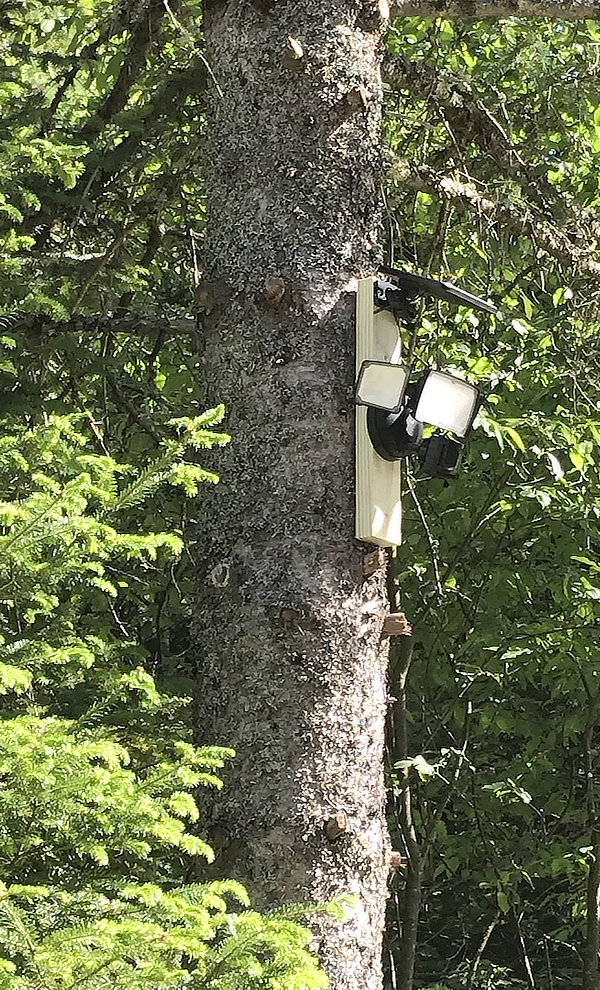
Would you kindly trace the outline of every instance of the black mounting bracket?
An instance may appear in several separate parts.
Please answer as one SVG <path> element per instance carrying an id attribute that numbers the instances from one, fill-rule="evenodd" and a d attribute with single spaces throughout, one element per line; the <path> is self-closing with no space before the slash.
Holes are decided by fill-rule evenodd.
<path id="1" fill-rule="evenodd" d="M 373 285 L 374 295 L 373 302 L 377 308 L 391 311 L 399 319 L 410 326 L 414 325 L 417 319 L 417 308 L 415 304 L 415 294 L 406 292 L 404 288 L 395 282 L 375 278 Z"/>

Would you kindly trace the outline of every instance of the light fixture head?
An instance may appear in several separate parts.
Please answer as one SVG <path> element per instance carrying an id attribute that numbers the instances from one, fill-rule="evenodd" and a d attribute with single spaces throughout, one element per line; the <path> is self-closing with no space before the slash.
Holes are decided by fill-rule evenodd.
<path id="1" fill-rule="evenodd" d="M 482 396 L 478 388 L 463 380 L 444 372 L 429 370 L 422 377 L 417 386 L 416 402 L 414 413 L 416 419 L 462 438 L 467 437 L 482 402 Z"/>
<path id="2" fill-rule="evenodd" d="M 465 441 L 484 398 L 477 387 L 448 373 L 429 369 L 417 381 L 409 382 L 410 368 L 383 362 L 365 362 L 360 369 L 356 393 L 356 403 L 368 406 L 367 429 L 372 444 L 379 457 L 392 462 L 412 454 L 417 454 L 424 470 L 430 477 L 449 478 L 456 477 L 465 449 Z M 424 423 L 443 432 L 423 438 Z"/>
<path id="3" fill-rule="evenodd" d="M 356 400 L 357 404 L 396 413 L 401 409 L 410 372 L 410 368 L 397 364 L 391 364 L 387 362 L 365 361 L 361 367 L 356 388 Z"/>
<path id="4" fill-rule="evenodd" d="M 399 412 L 391 413 L 381 409 L 372 407 L 367 410 L 367 428 L 370 440 L 375 450 L 380 457 L 388 461 L 394 461 L 418 452 L 422 442 L 423 424 L 416 420 L 410 410 L 410 400 L 407 396 L 403 407 Z"/>

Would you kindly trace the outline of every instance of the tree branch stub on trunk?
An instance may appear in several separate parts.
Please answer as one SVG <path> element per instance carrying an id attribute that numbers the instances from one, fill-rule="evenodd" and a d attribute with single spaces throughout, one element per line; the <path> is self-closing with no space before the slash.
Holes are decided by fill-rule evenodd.
<path id="1" fill-rule="evenodd" d="M 384 23 L 379 2 L 297 0 L 264 2 L 208 2 L 206 16 L 207 58 L 220 88 L 212 87 L 209 140 L 208 221 L 203 275 L 214 296 L 214 309 L 206 319 L 205 369 L 207 405 L 226 402 L 232 442 L 217 458 L 222 483 L 205 500 L 196 532 L 200 548 L 197 624 L 199 741 L 218 739 L 236 747 L 237 755 L 206 816 L 230 836 L 215 869 L 245 881 L 258 905 L 308 900 L 326 901 L 342 891 L 356 896 L 343 925 L 326 918 L 317 924 L 317 944 L 334 990 L 378 990 L 381 985 L 381 938 L 389 860 L 382 769 L 386 651 L 380 632 L 386 610 L 385 560 L 362 573 L 366 548 L 354 541 L 353 407 L 355 278 L 375 271 L 379 215 L 381 93 L 379 71 Z M 213 587 L 207 577 L 218 563 L 227 564 L 228 585 Z"/>

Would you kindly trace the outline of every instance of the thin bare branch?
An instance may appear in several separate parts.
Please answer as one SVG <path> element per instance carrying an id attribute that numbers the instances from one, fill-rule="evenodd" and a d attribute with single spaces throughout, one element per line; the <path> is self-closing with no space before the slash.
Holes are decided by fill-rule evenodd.
<path id="1" fill-rule="evenodd" d="M 555 217 L 568 217 L 578 225 L 585 219 L 587 225 L 597 225 L 597 217 L 583 214 L 579 206 L 573 204 L 523 157 L 523 149 L 512 140 L 509 121 L 499 119 L 500 114 L 487 106 L 485 100 L 467 80 L 447 71 L 442 71 L 426 62 L 413 62 L 400 55 L 388 52 L 383 59 L 382 74 L 384 79 L 394 90 L 408 90 L 412 98 L 425 101 L 449 128 L 460 155 L 468 145 L 474 143 L 492 165 L 496 173 L 500 164 L 504 174 L 515 179 L 534 204 Z"/>
<path id="2" fill-rule="evenodd" d="M 554 18 L 566 20 L 600 19 L 600 4 L 582 0 L 510 0 L 396 0 L 390 7 L 391 17 L 410 17 L 458 19 L 463 17 L 476 18 L 507 18 L 511 17 Z"/>
<path id="3" fill-rule="evenodd" d="M 408 188 L 427 193 L 449 202 L 456 209 L 473 212 L 518 236 L 529 237 L 536 246 L 558 260 L 596 277 L 600 277 L 600 261 L 596 260 L 598 246 L 594 240 L 584 247 L 568 234 L 557 227 L 538 218 L 524 204 L 512 205 L 494 200 L 478 189 L 474 182 L 436 173 L 433 169 L 425 166 L 417 166 L 405 161 L 398 161 L 392 166 L 391 174 L 394 179 Z"/>

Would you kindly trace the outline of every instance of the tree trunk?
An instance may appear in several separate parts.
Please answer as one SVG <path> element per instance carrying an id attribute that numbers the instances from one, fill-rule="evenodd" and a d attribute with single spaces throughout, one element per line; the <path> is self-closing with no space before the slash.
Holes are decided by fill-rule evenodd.
<path id="1" fill-rule="evenodd" d="M 208 311 L 202 368 L 207 403 L 226 402 L 232 442 L 215 460 L 222 483 L 205 498 L 196 531 L 199 543 L 198 616 L 195 631 L 198 653 L 198 739 L 233 745 L 238 753 L 207 813 L 221 850 L 215 870 L 245 881 L 260 906 L 307 900 L 326 901 L 341 891 L 356 895 L 344 924 L 325 919 L 317 925 L 318 950 L 335 990 L 375 990 L 381 986 L 381 941 L 389 857 L 382 770 L 386 652 L 380 636 L 386 603 L 384 567 L 363 578 L 364 547 L 354 540 L 354 335 L 355 277 L 375 271 L 379 213 L 382 4 L 372 0 L 212 0 L 206 4 L 206 56 L 215 80 L 211 95 L 207 159 L 208 212 L 203 289 Z"/>
<path id="2" fill-rule="evenodd" d="M 425 859 L 413 818 L 413 799 L 410 770 L 407 766 L 402 772 L 404 784 L 398 803 L 397 814 L 407 855 L 406 877 L 402 900 L 402 929 L 398 957 L 395 961 L 395 972 L 398 990 L 412 990 L 413 986 L 418 940 L 419 919 L 422 906 L 422 895 Z M 391 754 L 391 764 L 408 759 L 408 721 L 407 684 L 413 653 L 413 642 L 412 635 L 399 636 L 392 686 L 398 697 L 393 712 L 393 734 Z"/>

